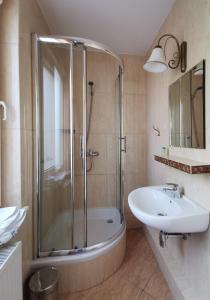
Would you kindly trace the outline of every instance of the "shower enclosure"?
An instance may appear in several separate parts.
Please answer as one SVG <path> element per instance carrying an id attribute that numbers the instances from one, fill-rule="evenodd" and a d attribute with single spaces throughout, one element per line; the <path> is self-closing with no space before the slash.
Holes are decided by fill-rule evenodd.
<path id="1" fill-rule="evenodd" d="M 86 252 L 104 247 L 115 240 L 125 229 L 123 210 L 123 180 L 122 159 L 123 153 L 126 149 L 126 138 L 122 136 L 122 120 L 121 111 L 123 64 L 119 57 L 103 45 L 92 41 L 78 38 L 34 35 L 34 56 L 35 92 L 36 102 L 34 115 L 36 136 L 35 141 L 36 150 L 34 155 L 36 176 L 35 226 L 36 257 L 75 254 Z"/>

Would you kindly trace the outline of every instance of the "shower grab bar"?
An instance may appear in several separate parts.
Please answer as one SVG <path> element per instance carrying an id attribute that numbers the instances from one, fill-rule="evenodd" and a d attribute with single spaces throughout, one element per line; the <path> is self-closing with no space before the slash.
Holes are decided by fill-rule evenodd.
<path id="1" fill-rule="evenodd" d="M 4 107 L 3 108 L 3 119 L 1 120 L 6 120 L 7 118 L 7 106 L 5 102 L 6 101 L 0 100 L 0 106 Z"/>

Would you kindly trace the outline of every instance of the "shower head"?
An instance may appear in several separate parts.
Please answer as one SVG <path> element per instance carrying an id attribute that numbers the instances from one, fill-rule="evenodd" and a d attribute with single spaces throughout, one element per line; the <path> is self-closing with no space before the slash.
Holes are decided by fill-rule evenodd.
<path id="1" fill-rule="evenodd" d="M 94 83 L 93 81 L 89 81 L 88 83 L 91 87 L 92 85 L 93 87 Z"/>

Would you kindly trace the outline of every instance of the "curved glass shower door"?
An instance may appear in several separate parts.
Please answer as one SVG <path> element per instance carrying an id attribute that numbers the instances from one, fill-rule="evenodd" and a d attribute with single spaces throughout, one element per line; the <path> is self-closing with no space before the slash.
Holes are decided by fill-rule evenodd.
<path id="1" fill-rule="evenodd" d="M 120 58 L 104 49 L 99 44 L 91 42 L 87 45 L 86 40 L 83 42 L 68 38 L 35 35 L 34 41 L 35 47 L 35 79 L 36 111 L 35 115 L 36 125 L 36 195 L 38 202 L 36 216 L 37 256 L 67 255 L 89 250 L 96 247 L 100 247 L 112 240 L 123 231 L 122 180 L 122 155 L 126 141 L 122 139 L 121 124 L 122 72 L 122 66 Z"/>
<path id="2" fill-rule="evenodd" d="M 86 191 L 86 143 L 85 139 L 86 133 L 86 123 L 84 115 L 86 108 L 84 105 L 86 102 L 86 96 L 84 88 L 84 84 L 86 84 L 86 61 L 85 63 L 86 49 L 82 45 L 78 45 L 73 47 L 73 71 L 73 88 L 74 92 L 73 94 L 74 116 L 74 200 L 73 213 L 74 217 L 73 232 L 73 249 L 79 249 L 86 247 L 87 221 L 86 214 L 87 216 L 86 205 L 87 198 Z"/>
<path id="3" fill-rule="evenodd" d="M 55 251 L 72 249 L 73 239 L 73 204 L 72 200 L 73 190 L 72 183 L 73 145 L 73 141 L 71 137 L 72 123 L 73 114 L 70 100 L 71 90 L 71 62 L 72 44 L 66 44 L 48 43 L 39 41 L 37 45 L 38 59 L 38 64 L 37 68 L 39 84 L 39 98 L 37 102 L 37 123 L 38 147 L 39 189 L 38 193 L 39 201 L 39 243 L 38 245 L 39 253 L 52 253 Z"/>
<path id="4" fill-rule="evenodd" d="M 122 73 L 119 67 L 119 62 L 112 56 L 107 53 L 89 47 L 87 50 L 87 208 L 87 245 L 90 246 L 101 243 L 110 239 L 120 231 L 122 223 L 122 209 L 121 202 L 122 197 L 121 156 L 122 153 L 121 144 L 121 79 Z"/>

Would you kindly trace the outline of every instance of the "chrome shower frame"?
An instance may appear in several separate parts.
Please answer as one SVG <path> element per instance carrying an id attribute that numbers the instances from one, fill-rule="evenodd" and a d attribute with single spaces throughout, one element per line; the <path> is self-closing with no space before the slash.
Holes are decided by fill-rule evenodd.
<path id="1" fill-rule="evenodd" d="M 120 174 L 120 185 L 121 207 L 119 208 L 121 216 L 121 228 L 118 233 L 102 243 L 87 247 L 87 167 L 86 156 L 87 148 L 86 131 L 87 127 L 86 122 L 87 90 L 86 83 L 87 85 L 87 46 L 104 52 L 114 57 L 119 62 L 120 90 L 121 105 L 120 106 L 120 139 L 119 141 L 120 157 L 118 164 L 123 163 L 121 144 L 122 130 L 122 105 L 123 73 L 124 67 L 122 59 L 108 47 L 100 43 L 86 39 L 74 37 L 43 35 L 33 34 L 32 37 L 33 80 L 34 84 L 33 92 L 34 96 L 34 109 L 35 113 L 34 124 L 35 133 L 34 146 L 35 151 L 34 155 L 35 169 L 35 175 L 34 204 L 33 208 L 34 212 L 34 258 L 51 256 L 72 255 L 91 251 L 102 248 L 111 243 L 122 234 L 126 227 L 124 219 L 123 199 L 124 193 L 123 187 L 124 185 L 124 173 Z M 40 100 L 39 77 L 39 68 L 38 70 L 39 57 L 38 44 L 40 41 L 45 43 L 56 44 L 68 44 L 69 46 L 70 67 L 69 71 L 70 89 L 70 145 L 71 152 L 70 154 L 71 180 L 71 192 L 70 207 L 72 204 L 72 244 L 73 246 L 74 234 L 74 171 L 74 143 L 73 128 L 74 128 L 73 99 L 73 46 L 83 46 L 83 59 L 84 63 L 83 70 L 83 137 L 84 187 L 84 247 L 77 249 L 61 250 L 49 251 L 45 252 L 41 251 L 40 238 L 40 208 L 41 180 L 40 176 L 41 164 L 41 148 L 40 135 L 41 131 L 40 122 Z"/>

